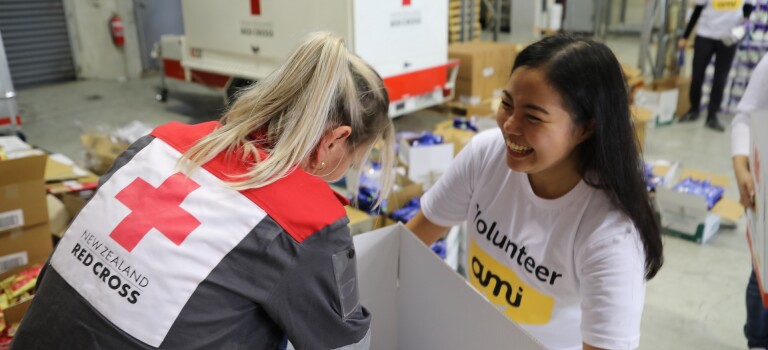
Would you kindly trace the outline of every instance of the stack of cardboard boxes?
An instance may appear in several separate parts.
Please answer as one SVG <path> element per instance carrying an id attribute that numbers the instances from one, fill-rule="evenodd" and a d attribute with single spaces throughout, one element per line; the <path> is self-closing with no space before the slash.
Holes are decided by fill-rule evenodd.
<path id="1" fill-rule="evenodd" d="M 449 58 L 460 60 L 458 75 L 456 83 L 456 101 L 460 103 L 465 110 L 467 116 L 487 116 L 493 114 L 491 107 L 491 99 L 501 96 L 501 91 L 507 84 L 515 58 L 521 47 L 514 44 L 478 41 L 450 44 L 448 52 Z"/>
<path id="2" fill-rule="evenodd" d="M 48 154 L 25 143 L 17 137 L 0 137 L 0 282 L 8 282 L 18 273 L 23 273 L 46 261 L 52 251 L 54 238 L 62 234 L 74 216 L 85 205 L 85 201 L 80 195 L 81 191 L 95 188 L 98 182 L 98 176 L 75 165 L 73 161 L 60 154 Z M 6 324 L 18 323 L 32 299 L 23 297 L 4 298 L 0 295 L 0 311 Z"/>
<path id="3" fill-rule="evenodd" d="M 34 155 L 25 157 L 0 161 L 0 281 L 35 264 L 46 261 L 52 250 L 51 230 L 49 226 L 46 199 L 46 189 L 44 179 L 47 155 Z M 30 300 L 24 300 L 7 306 L 2 310 L 6 323 L 12 323 L 19 322 L 29 304 Z"/>

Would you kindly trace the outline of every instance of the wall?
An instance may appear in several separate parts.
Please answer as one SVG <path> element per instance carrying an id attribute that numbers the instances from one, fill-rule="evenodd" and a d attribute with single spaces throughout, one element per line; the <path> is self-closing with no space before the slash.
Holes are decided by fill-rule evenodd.
<path id="1" fill-rule="evenodd" d="M 64 0 L 70 32 L 74 57 L 78 71 L 78 78 L 87 79 L 121 80 L 139 78 L 142 71 L 133 7 L 133 1 L 123 0 Z M 124 26 L 125 46 L 119 48 L 114 45 L 111 38 L 108 23 L 113 14 L 117 14 L 122 18 Z"/>

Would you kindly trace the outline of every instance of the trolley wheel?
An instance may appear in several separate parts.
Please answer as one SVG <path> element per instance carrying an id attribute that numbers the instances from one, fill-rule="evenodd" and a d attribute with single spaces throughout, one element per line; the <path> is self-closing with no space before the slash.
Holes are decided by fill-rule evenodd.
<path id="1" fill-rule="evenodd" d="M 157 101 L 162 102 L 166 102 L 168 97 L 168 89 L 166 88 L 162 88 L 156 95 L 155 97 Z"/>

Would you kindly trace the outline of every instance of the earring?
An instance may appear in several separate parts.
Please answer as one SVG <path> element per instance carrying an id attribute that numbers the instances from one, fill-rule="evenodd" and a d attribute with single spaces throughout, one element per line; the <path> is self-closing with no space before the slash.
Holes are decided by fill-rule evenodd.
<path id="1" fill-rule="evenodd" d="M 321 161 L 318 166 L 315 167 L 316 170 L 320 170 L 324 169 L 326 163 L 324 162 L 326 161 Z"/>

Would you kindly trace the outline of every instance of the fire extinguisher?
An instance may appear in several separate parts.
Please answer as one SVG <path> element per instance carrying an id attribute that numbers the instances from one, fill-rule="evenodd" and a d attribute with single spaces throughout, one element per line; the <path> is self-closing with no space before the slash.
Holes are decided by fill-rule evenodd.
<path id="1" fill-rule="evenodd" d="M 123 23 L 121 17 L 117 15 L 113 15 L 109 20 L 109 24 L 110 32 L 113 42 L 116 47 L 123 47 L 125 44 L 124 30 Z"/>

